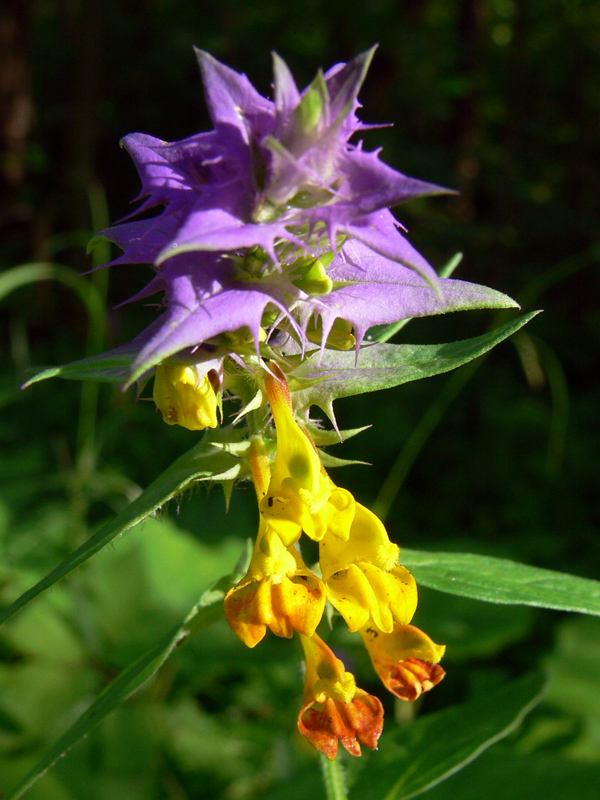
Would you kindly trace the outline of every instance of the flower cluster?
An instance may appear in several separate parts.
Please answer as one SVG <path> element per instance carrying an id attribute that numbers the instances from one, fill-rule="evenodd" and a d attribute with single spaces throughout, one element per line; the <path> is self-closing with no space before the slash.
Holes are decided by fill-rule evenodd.
<path id="1" fill-rule="evenodd" d="M 384 722 L 381 702 L 357 687 L 354 678 L 316 633 L 328 601 L 354 632 L 359 632 L 386 687 L 402 700 L 413 700 L 440 681 L 445 673 L 438 663 L 445 651 L 411 623 L 417 604 L 417 587 L 380 520 L 330 479 L 306 427 L 309 403 L 293 402 L 285 375 L 294 379 L 292 395 L 315 383 L 301 373 L 307 359 L 323 360 L 324 350 L 356 350 L 356 365 L 368 328 L 410 318 L 464 309 L 514 306 L 512 299 L 484 287 L 439 276 L 410 244 L 389 208 L 412 198 L 447 191 L 395 171 L 352 138 L 367 127 L 357 118 L 358 94 L 373 54 L 371 50 L 318 76 L 300 93 L 285 63 L 274 55 L 274 100 L 262 97 L 243 76 L 198 50 L 208 107 L 214 129 L 171 144 L 138 132 L 122 141 L 134 160 L 142 181 L 140 209 L 102 234 L 124 251 L 112 264 L 150 264 L 154 275 L 137 298 L 164 292 L 163 313 L 131 343 L 111 355 L 127 364 L 126 385 L 154 374 L 154 400 L 165 421 L 194 430 L 218 427 L 226 396 L 242 402 L 240 414 L 211 441 L 236 453 L 242 466 L 232 477 L 253 476 L 261 518 L 253 556 L 246 575 L 225 599 L 225 615 L 233 630 L 249 648 L 257 645 L 269 629 L 279 637 L 300 636 L 306 657 L 306 684 L 298 724 L 300 731 L 328 758 L 336 757 L 339 741 L 351 754 L 360 755 L 362 745 L 375 749 Z M 319 574 L 308 568 L 300 555 L 302 536 L 319 544 Z M 337 394 L 322 401 L 326 411 Z M 244 418 L 246 429 L 232 428 Z"/>
<path id="2" fill-rule="evenodd" d="M 316 633 L 327 599 L 345 620 L 351 632 L 360 632 L 376 670 L 387 688 L 403 700 L 414 700 L 442 679 L 445 671 L 438 664 L 446 648 L 434 644 L 423 632 L 410 624 L 417 605 L 416 583 L 408 570 L 398 564 L 399 548 L 391 542 L 381 521 L 343 489 L 337 487 L 325 472 L 311 439 L 294 418 L 289 391 L 283 375 L 275 367 L 275 374 L 265 372 L 264 381 L 277 432 L 277 449 L 273 471 L 261 436 L 252 438 L 251 467 L 259 503 L 260 523 L 254 553 L 246 576 L 226 595 L 225 614 L 232 629 L 249 648 L 259 644 L 268 628 L 276 635 L 289 638 L 298 632 L 306 655 L 306 679 L 303 703 L 298 720 L 299 731 L 330 759 L 336 757 L 339 740 L 352 755 L 361 755 L 360 743 L 375 749 L 383 724 L 382 702 L 357 687 L 353 676 Z M 297 549 L 303 534 L 319 543 L 320 577 L 308 570 Z"/>
<path id="3" fill-rule="evenodd" d="M 127 349 L 134 354 L 126 382 L 136 381 L 167 360 L 194 367 L 201 382 L 210 371 L 222 382 L 224 361 L 229 355 L 246 367 L 253 354 L 277 356 L 292 342 L 304 349 L 308 346 L 359 348 L 369 327 L 409 318 L 471 308 L 514 304 L 502 294 L 467 282 L 439 278 L 426 260 L 411 246 L 389 208 L 415 197 L 448 191 L 404 175 L 381 162 L 378 152 L 367 152 L 350 138 L 367 127 L 357 119 L 358 94 L 373 54 L 373 49 L 316 76 L 311 85 L 300 94 L 285 63 L 274 55 L 274 101 L 262 97 L 245 77 L 197 50 L 214 130 L 172 143 L 135 132 L 122 140 L 141 176 L 143 204 L 132 216 L 101 233 L 125 251 L 111 263 L 152 264 L 155 276 L 137 296 L 141 299 L 163 291 L 165 310 Z"/>

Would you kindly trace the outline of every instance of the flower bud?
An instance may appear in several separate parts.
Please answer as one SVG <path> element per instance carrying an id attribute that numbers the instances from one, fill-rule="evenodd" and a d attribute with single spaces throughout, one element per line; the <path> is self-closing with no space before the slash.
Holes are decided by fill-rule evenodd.
<path id="1" fill-rule="evenodd" d="M 190 430 L 201 430 L 208 427 L 213 428 L 218 425 L 217 414 L 219 401 L 209 374 L 199 378 L 197 369 L 192 366 L 161 364 L 156 367 L 153 392 L 153 399 L 165 422 L 170 425 L 177 424 Z"/>
<path id="2" fill-rule="evenodd" d="M 303 291 L 308 295 L 315 297 L 329 294 L 332 290 L 333 286 L 333 281 L 327 273 L 327 261 L 331 261 L 333 258 L 320 259 L 316 258 L 304 263 L 294 269 L 291 274 L 293 276 L 298 275 L 291 281 L 295 286 Z"/>

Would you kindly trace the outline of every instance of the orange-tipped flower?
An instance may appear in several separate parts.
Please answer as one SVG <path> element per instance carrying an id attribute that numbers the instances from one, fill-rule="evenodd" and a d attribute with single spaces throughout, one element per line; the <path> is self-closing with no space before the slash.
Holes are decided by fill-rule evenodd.
<path id="1" fill-rule="evenodd" d="M 309 637 L 301 636 L 306 659 L 306 673 L 303 703 L 298 719 L 298 729 L 316 748 L 331 760 L 335 759 L 340 741 L 349 753 L 356 756 L 361 756 L 361 744 L 375 750 L 383 727 L 383 708 L 379 699 L 356 687 L 354 676 L 346 671 L 343 664 L 318 636 Z"/>
<path id="2" fill-rule="evenodd" d="M 311 637 L 320 622 L 326 602 L 326 594 L 323 582 L 307 569 L 300 555 L 294 546 L 286 546 L 278 534 L 261 516 L 255 549 L 247 574 L 237 586 L 229 591 L 225 599 L 225 616 L 232 629 L 247 646 L 254 647 L 265 635 L 268 626 L 275 635 L 292 638 L 294 630 Z M 264 496 L 271 481 L 269 461 L 262 439 L 258 437 L 252 437 L 250 451 L 250 463 L 258 501 Z"/>
<path id="3" fill-rule="evenodd" d="M 424 692 L 429 690 L 443 679 L 445 671 L 438 663 L 445 653 L 445 646 L 437 645 L 423 632 L 414 626 L 395 624 L 393 633 L 384 633 L 371 623 L 360 631 L 362 637 L 371 657 L 374 667 L 386 687 L 401 700 L 414 701 Z"/>
<path id="4" fill-rule="evenodd" d="M 326 592 L 322 581 L 307 569 L 295 547 L 286 548 L 277 534 L 262 521 L 253 557 L 247 574 L 237 586 L 229 591 L 225 599 L 225 616 L 232 629 L 247 646 L 254 647 L 265 636 L 267 626 L 277 636 L 292 638 L 294 630 L 311 637 L 320 622 L 326 602 Z"/>

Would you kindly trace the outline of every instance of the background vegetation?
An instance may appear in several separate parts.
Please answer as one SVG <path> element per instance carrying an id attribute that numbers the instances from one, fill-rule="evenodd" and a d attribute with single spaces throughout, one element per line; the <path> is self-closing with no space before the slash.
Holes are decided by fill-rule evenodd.
<path id="1" fill-rule="evenodd" d="M 85 278 L 100 307 L 70 277 L 109 258 L 101 249 L 86 259 L 84 247 L 94 231 L 129 212 L 140 183 L 118 139 L 134 130 L 173 140 L 210 127 L 191 45 L 201 47 L 248 76 L 262 93 L 270 93 L 271 48 L 284 57 L 302 86 L 318 69 L 349 58 L 377 41 L 380 47 L 361 95 L 365 122 L 393 122 L 395 126 L 364 134 L 367 148 L 383 145 L 385 161 L 408 174 L 458 189 L 461 195 L 416 202 L 399 210 L 413 243 L 438 267 L 460 250 L 464 252 L 457 276 L 492 286 L 520 299 L 525 310 L 545 309 L 526 329 L 485 359 L 454 374 L 337 404 L 340 426 L 374 425 L 334 453 L 371 462 L 334 477 L 385 517 L 392 538 L 408 548 L 490 554 L 589 577 L 598 576 L 598 349 L 600 344 L 598 202 L 600 187 L 600 6 L 591 0 L 315 0 L 300 3 L 157 0 L 4 0 L 0 19 L 0 270 L 24 264 L 58 264 L 57 280 L 38 280 L 44 269 L 24 274 L 21 288 L 0 283 L 0 597 L 5 605 L 38 580 L 196 441 L 193 432 L 165 427 L 151 403 L 114 389 L 57 381 L 19 390 L 31 367 L 64 363 L 127 341 L 153 317 L 155 309 L 138 305 L 114 309 L 147 283 L 148 267 L 120 267 Z M 0 637 L 0 792 L 15 783 L 109 681 L 182 617 L 210 581 L 233 568 L 245 537 L 255 533 L 256 513 L 250 486 L 235 490 L 227 517 L 221 491 L 190 491 L 93 560 L 6 625 Z M 165 665 L 158 677 L 95 730 L 29 792 L 31 800 L 251 799 L 273 793 L 299 769 L 314 776 L 315 760 L 293 731 L 302 688 L 299 662 L 289 662 L 290 646 L 269 636 L 257 652 L 247 651 L 221 623 L 190 642 Z M 510 739 L 428 794 L 430 798 L 492 798 L 495 784 L 500 798 L 596 797 L 600 781 L 600 627 L 596 620 L 512 606 L 494 606 L 423 590 L 417 624 L 448 645 L 447 678 L 422 704 L 425 713 L 479 696 L 541 664 L 553 675 L 546 701 Z M 438 342 L 478 335 L 492 323 L 492 314 L 477 312 L 409 323 L 396 341 Z M 377 687 L 359 649 L 346 639 L 338 641 L 354 661 L 362 686 Z M 407 714 L 387 700 L 387 716 Z"/>

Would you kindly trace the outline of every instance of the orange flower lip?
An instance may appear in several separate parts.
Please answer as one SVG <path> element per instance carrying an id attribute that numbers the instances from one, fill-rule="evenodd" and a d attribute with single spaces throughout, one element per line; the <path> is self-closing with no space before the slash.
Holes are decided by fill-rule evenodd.
<path id="1" fill-rule="evenodd" d="M 371 622 L 360 631 L 361 635 L 370 655 L 374 667 L 386 687 L 399 698 L 408 701 L 414 701 L 424 692 L 429 690 L 444 678 L 446 672 L 438 663 L 444 655 L 445 647 L 435 644 L 424 632 L 412 625 L 402 625 L 395 623 L 393 633 L 386 633 L 380 630 Z"/>
<path id="2" fill-rule="evenodd" d="M 228 592 L 225 601 L 225 616 L 231 628 L 248 647 L 254 647 L 265 637 L 267 626 L 275 635 L 291 639 L 295 630 L 308 636 L 313 634 L 322 617 L 326 599 L 324 586 L 318 578 L 305 569 L 296 571 L 291 577 L 284 577 L 278 584 L 266 578 L 257 580 L 247 576 L 239 585 Z"/>
<path id="3" fill-rule="evenodd" d="M 445 671 L 439 664 L 435 664 L 409 656 L 406 660 L 398 662 L 395 666 L 391 667 L 386 675 L 382 675 L 383 684 L 398 698 L 409 701 L 414 701 L 423 693 L 430 690 L 444 678 Z"/>
<path id="4" fill-rule="evenodd" d="M 350 755 L 361 756 L 361 744 L 375 750 L 383 728 L 383 708 L 379 699 L 356 687 L 354 676 L 346 671 L 344 665 L 318 636 L 309 637 L 301 636 L 306 658 L 306 674 L 303 704 L 298 719 L 298 729 L 318 750 L 331 760 L 336 758 L 340 741 Z"/>
<path id="5" fill-rule="evenodd" d="M 352 701 L 345 703 L 329 697 L 322 703 L 311 702 L 302 708 L 298 720 L 298 727 L 301 733 L 321 752 L 331 760 L 336 759 L 339 741 L 351 755 L 358 756 L 362 754 L 360 743 L 371 749 L 376 749 L 383 727 L 383 708 L 379 699 L 358 688 Z"/>

